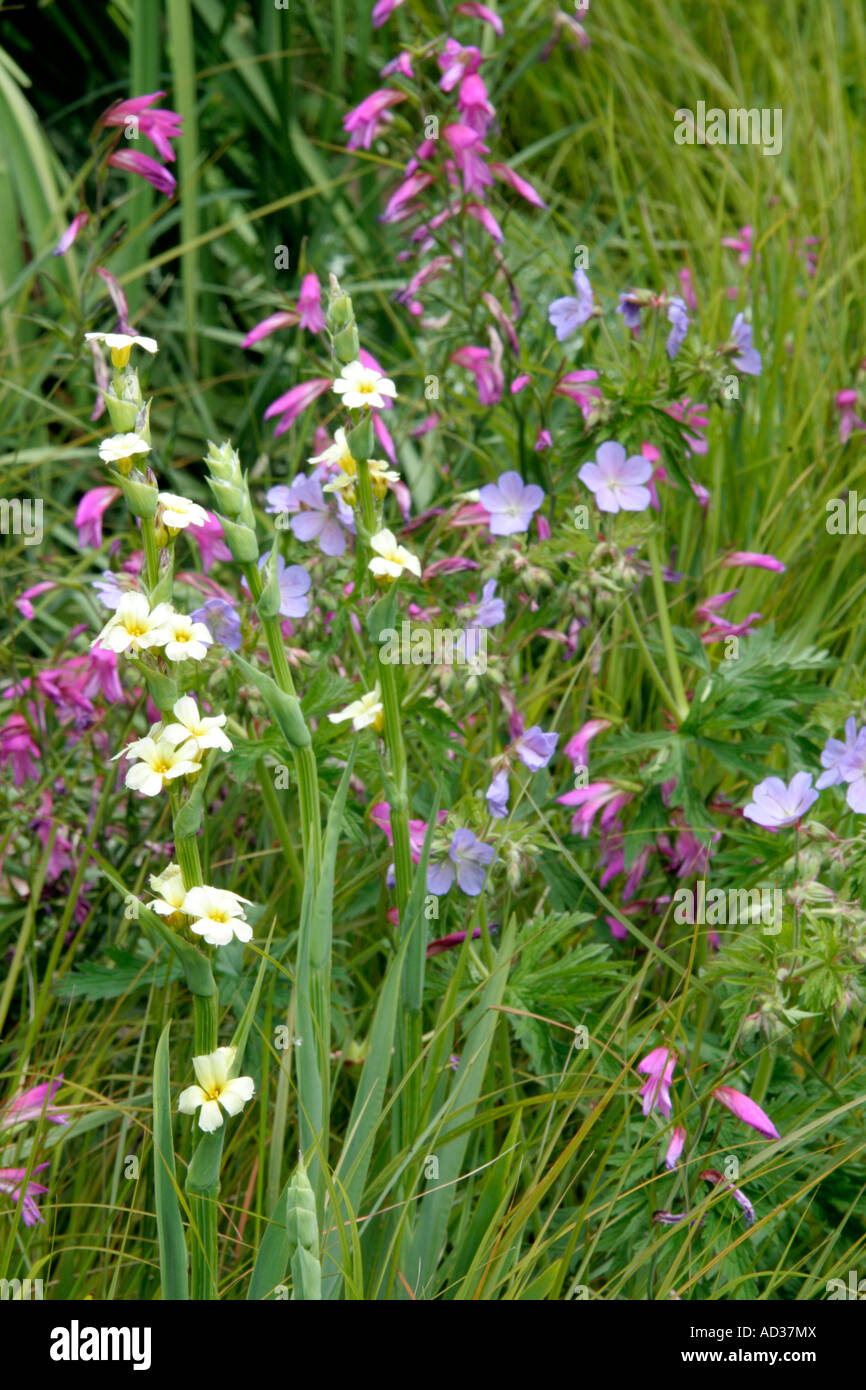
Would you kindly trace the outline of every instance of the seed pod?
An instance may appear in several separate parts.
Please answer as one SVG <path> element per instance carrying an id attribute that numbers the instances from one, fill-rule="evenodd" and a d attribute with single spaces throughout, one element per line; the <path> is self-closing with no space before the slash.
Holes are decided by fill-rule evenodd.
<path id="1" fill-rule="evenodd" d="M 144 480 L 140 474 L 132 473 L 126 476 L 109 468 L 108 474 L 112 481 L 121 489 L 130 512 L 140 518 L 149 519 L 155 516 L 158 503 L 158 493 L 157 488 Z"/>
<path id="2" fill-rule="evenodd" d="M 339 362 L 345 364 L 358 360 L 360 348 L 357 328 L 354 323 L 335 335 L 333 343 L 334 354 Z"/>
<path id="3" fill-rule="evenodd" d="M 314 1193 L 301 1160 L 289 1184 L 287 1194 L 286 1223 L 293 1288 L 293 1295 L 296 1300 L 321 1301 L 321 1266 L 319 1256 L 319 1237 Z"/>

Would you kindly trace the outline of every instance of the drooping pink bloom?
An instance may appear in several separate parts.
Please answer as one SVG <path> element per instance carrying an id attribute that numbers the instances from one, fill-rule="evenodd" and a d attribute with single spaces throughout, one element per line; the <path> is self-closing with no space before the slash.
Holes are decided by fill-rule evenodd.
<path id="1" fill-rule="evenodd" d="M 477 346 L 467 346 L 452 353 L 450 360 L 470 370 L 474 375 L 480 403 L 484 405 L 495 405 L 501 400 L 504 388 L 504 377 L 500 366 L 494 359 L 490 349 Z"/>
<path id="2" fill-rule="evenodd" d="M 639 1094 L 642 1101 L 643 1115 L 647 1116 L 655 1109 L 664 1117 L 670 1114 L 672 1106 L 670 1088 L 673 1073 L 677 1059 L 676 1053 L 667 1047 L 659 1045 L 637 1064 L 637 1072 L 648 1077 Z"/>
<path id="3" fill-rule="evenodd" d="M 387 77 L 399 73 L 410 80 L 414 79 L 411 54 L 404 49 L 400 54 L 385 65 L 380 72 L 380 77 Z M 398 0 L 399 4 L 403 0 Z"/>
<path id="4" fill-rule="evenodd" d="M 22 615 L 30 622 L 35 618 L 35 612 L 31 600 L 46 592 L 56 589 L 61 586 L 53 581 L 43 581 L 25 590 L 15 601 L 15 606 Z"/>
<path id="5" fill-rule="evenodd" d="M 241 347 L 246 349 L 282 328 L 294 326 L 299 323 L 299 314 L 293 310 L 277 311 L 270 315 L 253 327 L 242 341 Z"/>
<path id="6" fill-rule="evenodd" d="M 176 179 L 167 169 L 151 156 L 136 151 L 126 150 L 117 150 L 110 155 L 107 162 L 110 166 L 142 177 L 158 191 L 169 197 L 173 196 L 176 188 Z"/>
<path id="7" fill-rule="evenodd" d="M 476 132 L 482 139 L 485 135 L 488 127 L 495 116 L 495 109 L 489 101 L 486 87 L 483 79 L 475 72 L 467 76 L 460 83 L 457 105 L 461 122 Z"/>
<path id="8" fill-rule="evenodd" d="M 4 768 L 10 761 L 12 765 L 14 785 L 19 787 L 29 778 L 39 782 L 39 769 L 36 760 L 41 757 L 41 753 L 32 736 L 29 724 L 23 716 L 17 713 L 12 713 L 0 729 L 0 768 Z"/>
<path id="9" fill-rule="evenodd" d="M 743 1209 L 748 1226 L 753 1224 L 755 1216 L 754 1207 L 746 1195 L 739 1189 L 735 1188 L 733 1184 L 726 1181 L 721 1173 L 713 1169 L 708 1169 L 700 1172 L 699 1177 L 703 1180 L 715 1185 L 721 1185 L 731 1192 L 737 1202 Z"/>
<path id="10" fill-rule="evenodd" d="M 452 152 L 455 165 L 462 175 L 464 188 L 467 194 L 484 196 L 484 189 L 492 185 L 495 181 L 482 156 L 490 152 L 477 131 L 459 121 L 444 127 L 442 135 Z"/>
<path id="11" fill-rule="evenodd" d="M 53 253 L 54 257 L 65 253 L 71 248 L 81 231 L 89 221 L 89 214 L 86 210 L 82 210 L 73 218 L 63 233 Z"/>
<path id="12" fill-rule="evenodd" d="M 742 567 L 749 567 L 760 568 L 782 573 L 786 571 L 786 566 L 775 557 L 769 554 L 750 552 L 741 552 L 737 551 L 730 554 L 720 562 L 723 567 L 733 568 Z"/>
<path id="13" fill-rule="evenodd" d="M 384 210 L 379 216 L 379 221 L 383 223 L 399 222 L 413 215 L 417 210 L 414 201 L 421 192 L 435 182 L 434 176 L 422 170 L 416 170 L 398 185 L 387 202 Z"/>
<path id="14" fill-rule="evenodd" d="M 845 389 L 835 394 L 835 405 L 840 412 L 839 437 L 841 442 L 845 443 L 855 429 L 859 430 L 866 429 L 866 423 L 857 416 L 855 408 L 857 404 L 858 394 L 855 389 Z"/>
<path id="15" fill-rule="evenodd" d="M 11 1196 L 13 1200 L 20 1203 L 22 1210 L 22 1218 L 25 1226 L 30 1227 L 44 1221 L 34 1197 L 46 1194 L 49 1189 L 31 1180 L 26 1180 L 27 1168 L 0 1168 L 0 1191 Z M 50 1165 L 46 1162 L 32 1168 L 32 1173 L 38 1173 Z"/>
<path id="16" fill-rule="evenodd" d="M 98 123 L 100 127 L 123 127 L 150 140 L 161 159 L 171 162 L 175 160 L 175 153 L 170 141 L 182 135 L 180 113 L 161 108 L 149 109 L 154 102 L 166 94 L 162 91 L 118 101 L 103 114 Z"/>
<path id="17" fill-rule="evenodd" d="M 499 178 L 510 185 L 517 193 L 532 205 L 545 210 L 547 205 L 529 182 L 517 174 L 506 165 L 498 162 L 494 162 L 489 165 L 490 170 Z"/>
<path id="18" fill-rule="evenodd" d="M 0 1109 L 0 1129 L 32 1120 L 38 1120 L 44 1112 L 46 1118 L 52 1123 L 60 1125 L 68 1125 L 70 1121 L 68 1114 L 61 1114 L 53 1108 L 52 1102 L 63 1081 L 62 1073 L 56 1079 L 33 1087 Z"/>
<path id="19" fill-rule="evenodd" d="M 600 718 L 594 718 L 585 722 L 578 731 L 565 745 L 563 751 L 566 757 L 570 759 L 575 767 L 586 766 L 589 745 L 593 738 L 612 726 L 610 721 Z"/>
<path id="20" fill-rule="evenodd" d="M 442 73 L 440 84 L 442 91 L 449 92 L 466 76 L 477 71 L 482 61 L 482 56 L 479 49 L 473 46 L 464 47 L 455 40 L 449 37 L 446 41 L 443 51 L 438 57 L 438 64 Z"/>
<path id="21" fill-rule="evenodd" d="M 611 782 L 600 780 L 575 789 L 557 798 L 558 803 L 578 808 L 572 820 L 572 833 L 580 833 L 583 838 L 587 838 L 596 816 L 601 811 L 600 823 L 601 829 L 606 829 L 613 823 L 622 807 L 633 799 L 633 794 L 625 791 Z"/>
<path id="22" fill-rule="evenodd" d="M 300 383 L 276 399 L 265 411 L 264 418 L 269 419 L 276 415 L 280 417 L 274 431 L 274 437 L 278 437 L 289 429 L 294 420 L 318 398 L 332 387 L 332 378 L 315 378 Z"/>
<path id="23" fill-rule="evenodd" d="M 374 28 L 378 28 L 382 26 L 390 16 L 405 0 L 377 0 L 372 11 L 372 21 Z"/>
<path id="24" fill-rule="evenodd" d="M 768 1138 L 777 1140 L 781 1137 L 769 1117 L 748 1095 L 730 1086 L 720 1086 L 713 1091 L 713 1098 L 725 1107 L 740 1120 Z"/>
<path id="25" fill-rule="evenodd" d="M 98 549 L 102 546 L 102 521 L 105 512 L 112 503 L 121 497 L 121 490 L 115 486 L 105 485 L 88 490 L 82 497 L 76 510 L 75 521 L 80 546 Z"/>
<path id="26" fill-rule="evenodd" d="M 455 13 L 468 16 L 473 16 L 490 25 L 500 38 L 504 35 L 504 27 L 501 18 L 486 6 L 473 0 L 465 0 L 455 6 Z"/>
<path id="27" fill-rule="evenodd" d="M 135 331 L 129 323 L 129 307 L 127 298 L 123 289 L 118 280 L 105 267 L 97 266 L 93 270 L 104 282 L 118 316 L 117 332 L 126 333 L 135 336 Z"/>
<path id="28" fill-rule="evenodd" d="M 407 94 L 388 88 L 374 91 L 344 117 L 343 122 L 344 129 L 349 136 L 348 149 L 364 148 L 370 150 L 373 141 L 392 118 L 389 108 L 405 100 Z"/>
<path id="29" fill-rule="evenodd" d="M 311 272 L 303 276 L 298 302 L 298 309 L 300 313 L 300 327 L 314 333 L 322 332 L 325 327 L 325 320 L 321 306 L 321 285 L 316 274 Z"/>
<path id="30" fill-rule="evenodd" d="M 665 1165 L 670 1171 L 674 1170 L 682 1152 L 687 1136 L 687 1130 L 682 1126 L 675 1126 L 671 1136 L 665 1158 Z"/>
<path id="31" fill-rule="evenodd" d="M 565 396 L 579 405 L 585 420 L 589 418 L 597 403 L 602 397 L 601 387 L 586 384 L 598 379 L 598 372 L 593 369 L 581 369 L 566 374 L 559 380 L 554 389 L 554 394 Z"/>
<path id="32" fill-rule="evenodd" d="M 467 203 L 465 208 L 466 214 L 478 222 L 498 246 L 504 242 L 504 235 L 498 222 L 490 210 L 482 203 L 472 201 Z"/>
<path id="33" fill-rule="evenodd" d="M 466 931 L 458 931 L 430 941 L 426 949 L 426 957 L 430 958 L 454 948 L 462 944 L 466 937 Z M 472 940 L 481 938 L 482 931 L 480 927 L 475 927 L 472 932 Z"/>
<path id="34" fill-rule="evenodd" d="M 723 247 L 737 251 L 740 265 L 745 267 L 751 259 L 753 230 L 751 226 L 742 226 L 737 237 L 723 237 L 720 242 Z"/>
<path id="35" fill-rule="evenodd" d="M 708 443 L 701 433 L 693 433 L 705 429 L 708 424 L 705 405 L 692 403 L 687 396 L 680 402 L 673 402 L 665 408 L 665 413 L 685 426 L 681 432 L 688 449 L 695 454 L 705 455 L 708 451 Z"/>

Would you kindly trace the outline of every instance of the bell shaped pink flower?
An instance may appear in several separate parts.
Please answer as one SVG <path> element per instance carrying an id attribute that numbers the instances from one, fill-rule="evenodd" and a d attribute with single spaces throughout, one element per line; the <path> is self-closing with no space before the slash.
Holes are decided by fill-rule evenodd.
<path id="1" fill-rule="evenodd" d="M 720 1086 L 713 1091 L 713 1098 L 725 1107 L 740 1120 L 768 1138 L 777 1140 L 781 1137 L 770 1119 L 757 1103 L 744 1093 L 730 1086 Z"/>
<path id="2" fill-rule="evenodd" d="M 670 1093 L 670 1087 L 673 1073 L 677 1060 L 676 1053 L 663 1045 L 654 1049 L 638 1063 L 637 1072 L 648 1077 L 640 1091 L 643 1113 L 647 1117 L 654 1109 L 664 1116 L 669 1116 L 672 1107 Z"/>

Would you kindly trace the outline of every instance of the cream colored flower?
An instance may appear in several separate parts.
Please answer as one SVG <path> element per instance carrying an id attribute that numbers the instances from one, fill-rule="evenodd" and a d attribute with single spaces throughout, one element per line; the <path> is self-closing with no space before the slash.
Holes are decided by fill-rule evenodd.
<path id="1" fill-rule="evenodd" d="M 192 660 L 201 661 L 206 657 L 208 647 L 214 640 L 205 624 L 193 621 L 191 617 L 172 611 L 165 623 L 164 629 L 166 633 L 164 648 L 166 657 L 171 661 Z"/>
<path id="2" fill-rule="evenodd" d="M 158 502 L 162 508 L 161 519 L 164 525 L 170 530 L 178 531 L 190 526 L 206 526 L 208 522 L 208 514 L 204 507 L 181 496 L 161 491 L 158 495 Z"/>
<path id="3" fill-rule="evenodd" d="M 117 368 L 123 368 L 128 363 L 131 347 L 136 346 L 154 355 L 158 350 L 158 344 L 156 340 L 149 337 L 115 333 L 89 332 L 84 335 L 87 341 L 95 341 L 103 343 L 110 349 L 113 365 Z"/>
<path id="4" fill-rule="evenodd" d="M 343 428 L 339 428 L 335 431 L 334 442 L 320 454 L 309 458 L 308 462 L 315 465 L 325 463 L 338 465 L 344 473 L 354 474 L 356 470 L 356 464 L 349 448 L 346 432 Z"/>
<path id="5" fill-rule="evenodd" d="M 384 529 L 371 538 L 371 547 L 377 554 L 369 563 L 369 569 L 377 578 L 396 579 L 400 577 L 405 569 L 420 578 L 421 568 L 418 558 L 397 542 L 395 537 L 389 529 Z"/>
<path id="6" fill-rule="evenodd" d="M 208 886 L 197 886 L 186 892 L 182 909 L 192 919 L 189 930 L 203 937 L 208 944 L 217 946 L 229 944 L 235 936 L 244 943 L 252 938 L 252 929 L 245 919 L 243 904 L 250 901 L 230 891 Z"/>
<path id="7" fill-rule="evenodd" d="M 158 895 L 149 905 L 152 910 L 160 916 L 171 917 L 181 912 L 185 893 L 181 868 L 172 862 L 160 875 L 152 874 L 149 878 L 149 884 L 152 891 Z"/>
<path id="8" fill-rule="evenodd" d="M 146 796 L 156 796 L 162 791 L 167 783 L 180 777 L 193 775 L 199 772 L 198 750 L 192 741 L 179 746 L 170 743 L 156 726 L 151 735 L 135 741 L 124 750 L 127 757 L 136 760 L 126 773 L 125 784 L 130 789 L 139 791 Z"/>
<path id="9" fill-rule="evenodd" d="M 366 727 L 372 726 L 378 730 L 382 730 L 384 719 L 384 710 L 380 695 L 380 687 L 377 682 L 372 692 L 368 692 L 339 712 L 328 714 L 329 721 L 336 724 L 351 718 L 353 728 L 357 731 Z"/>
<path id="10" fill-rule="evenodd" d="M 131 432 L 112 436 L 102 439 L 98 450 L 99 458 L 106 463 L 118 463 L 132 460 L 134 456 L 144 455 L 150 451 L 151 447 L 141 436 Z"/>
<path id="11" fill-rule="evenodd" d="M 223 1125 L 222 1110 L 232 1116 L 240 1113 L 244 1105 L 252 1099 L 254 1092 L 254 1083 L 251 1077 L 229 1078 L 236 1053 L 235 1047 L 219 1047 L 212 1053 L 193 1057 L 193 1066 L 199 1084 L 186 1088 L 178 1098 L 179 1113 L 192 1114 L 200 1107 L 198 1127 L 209 1134 Z"/>
<path id="12" fill-rule="evenodd" d="M 191 740 L 199 750 L 218 748 L 224 751 L 230 751 L 233 746 L 227 735 L 223 731 L 227 716 L 223 714 L 215 716 L 200 716 L 195 699 L 189 696 L 183 696 L 173 705 L 173 712 L 178 722 L 170 724 L 165 729 L 164 736 L 169 742 L 180 743 L 187 739 Z"/>
<path id="13" fill-rule="evenodd" d="M 91 648 L 99 643 L 104 647 L 117 653 L 129 651 L 133 654 L 148 648 L 162 646 L 168 639 L 170 632 L 167 625 L 175 614 L 171 604 L 161 603 L 151 610 L 147 597 L 138 592 L 123 594 L 117 607 L 97 638 L 91 643 Z"/>
<path id="14" fill-rule="evenodd" d="M 366 367 L 358 360 L 343 366 L 341 374 L 333 383 L 333 390 L 342 396 L 344 405 L 351 410 L 365 407 L 382 408 L 385 404 L 385 397 L 396 398 L 397 392 L 395 383 L 375 369 Z"/>

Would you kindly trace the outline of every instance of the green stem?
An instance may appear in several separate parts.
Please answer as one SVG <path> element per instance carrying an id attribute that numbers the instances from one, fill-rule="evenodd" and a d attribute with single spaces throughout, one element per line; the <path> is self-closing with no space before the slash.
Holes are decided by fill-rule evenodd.
<path id="1" fill-rule="evenodd" d="M 630 601 L 626 598 L 624 602 L 624 611 L 648 673 L 656 686 L 665 704 L 672 713 L 676 714 L 676 707 L 673 697 L 664 681 L 650 652 L 631 605 Z"/>
<path id="2" fill-rule="evenodd" d="M 674 711 L 679 722 L 683 723 L 688 717 L 690 708 L 687 700 L 677 657 L 665 592 L 657 536 L 652 532 L 648 538 L 648 550 L 652 572 L 652 581 L 658 616 L 674 704 Z"/>
<path id="3" fill-rule="evenodd" d="M 159 565 L 159 552 L 156 540 L 154 524 L 152 518 L 142 518 L 141 527 L 141 532 L 144 544 L 146 571 L 146 577 L 148 588 L 151 592 L 155 589 L 158 581 Z"/>

